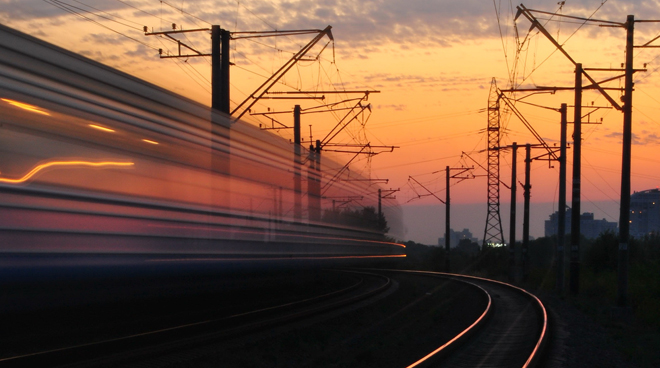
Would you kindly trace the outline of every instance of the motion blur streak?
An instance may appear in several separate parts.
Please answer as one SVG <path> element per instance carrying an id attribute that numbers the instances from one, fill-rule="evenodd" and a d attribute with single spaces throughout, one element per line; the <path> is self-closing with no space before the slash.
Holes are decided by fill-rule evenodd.
<path id="1" fill-rule="evenodd" d="M 269 258 L 242 258 L 238 259 L 232 258 L 188 258 L 166 259 L 147 259 L 146 262 L 207 262 L 230 261 L 274 261 L 285 260 L 290 261 L 291 257 L 281 258 L 276 258 L 273 257 Z M 297 260 L 319 260 L 342 259 L 367 259 L 390 258 L 404 258 L 406 255 L 374 255 L 372 256 L 339 256 L 317 257 L 298 257 Z"/>
<path id="2" fill-rule="evenodd" d="M 401 207 L 392 199 L 382 199 L 382 214 L 378 214 L 378 186 L 351 170 L 343 170 L 344 163 L 329 152 L 323 152 L 321 162 L 303 147 L 301 158 L 296 158 L 291 141 L 214 111 L 210 108 L 103 65 L 0 25 L 0 97 L 0 108 L 0 265 L 25 264 L 31 257 L 41 263 L 51 260 L 69 264 L 95 257 L 105 262 L 112 259 L 181 258 L 214 258 L 243 265 L 268 260 L 284 263 L 325 261 L 324 266 L 350 259 L 352 264 L 378 259 L 399 259 L 405 256 L 405 247 L 392 239 L 402 238 Z M 354 202 L 333 209 L 334 198 L 364 198 Z M 296 192 L 296 174 L 302 182 L 302 192 Z M 341 172 L 340 180 L 330 181 Z M 324 187 L 323 197 L 317 188 Z"/>
<path id="3" fill-rule="evenodd" d="M 115 132 L 115 130 L 101 126 L 94 124 L 89 124 L 89 126 L 95 129 L 96 129 L 108 132 Z"/>
<path id="4" fill-rule="evenodd" d="M 97 162 L 75 161 L 55 161 L 38 165 L 21 178 L 17 179 L 13 179 L 5 178 L 0 177 L 0 182 L 11 183 L 15 184 L 18 183 L 24 183 L 40 171 L 49 167 L 58 166 L 90 166 L 94 167 L 111 166 L 132 166 L 135 164 L 131 162 Z"/>
<path id="5" fill-rule="evenodd" d="M 50 115 L 50 114 L 38 108 L 38 107 L 12 100 L 2 98 L 1 100 L 6 102 L 14 106 L 30 111 L 40 114 L 46 115 Z"/>

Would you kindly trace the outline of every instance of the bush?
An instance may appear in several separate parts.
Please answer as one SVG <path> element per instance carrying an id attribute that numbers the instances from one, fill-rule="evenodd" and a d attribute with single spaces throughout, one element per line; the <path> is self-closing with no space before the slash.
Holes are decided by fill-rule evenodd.
<path id="1" fill-rule="evenodd" d="M 617 267 L 618 249 L 619 240 L 615 233 L 609 231 L 602 234 L 590 244 L 587 245 L 585 250 L 583 262 L 585 267 L 597 273 L 605 271 L 616 271 Z"/>

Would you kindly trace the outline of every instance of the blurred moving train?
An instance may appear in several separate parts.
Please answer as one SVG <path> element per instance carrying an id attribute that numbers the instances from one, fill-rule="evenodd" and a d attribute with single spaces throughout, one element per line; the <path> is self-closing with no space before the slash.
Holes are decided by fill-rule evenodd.
<path id="1" fill-rule="evenodd" d="M 302 193 L 302 216 L 294 216 L 295 198 L 294 175 L 299 170 L 307 180 L 326 180 L 325 197 L 363 195 L 370 206 L 377 206 L 377 187 L 361 181 L 326 182 L 344 165 L 324 155 L 322 168 L 316 174 L 303 163 L 296 170 L 292 144 L 284 139 L 218 113 L 205 106 L 83 57 L 0 25 L 0 229 L 0 265 L 10 267 L 23 259 L 66 260 L 67 256 L 136 255 L 153 260 L 212 259 L 243 263 L 294 260 L 300 262 L 324 260 L 368 260 L 405 257 L 405 246 L 390 241 L 383 231 L 310 219 L 313 205 L 304 182 Z M 396 237 L 401 221 L 401 210 L 395 202 L 384 200 L 383 208 L 391 236 Z M 316 202 L 328 207 L 328 201 L 316 197 Z"/>

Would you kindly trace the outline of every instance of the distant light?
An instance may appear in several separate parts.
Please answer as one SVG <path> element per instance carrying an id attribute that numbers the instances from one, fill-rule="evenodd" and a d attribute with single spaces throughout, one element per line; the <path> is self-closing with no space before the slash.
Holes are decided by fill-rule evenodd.
<path id="1" fill-rule="evenodd" d="M 115 130 L 101 126 L 93 124 L 89 124 L 89 126 L 95 129 L 96 129 L 108 132 L 115 132 Z"/>
<path id="2" fill-rule="evenodd" d="M 160 144 L 159 143 L 155 141 L 146 139 L 142 139 L 143 142 L 144 140 L 144 142 L 156 145 Z"/>
<path id="3" fill-rule="evenodd" d="M 4 101 L 12 105 L 28 111 L 34 112 L 39 114 L 51 116 L 48 112 L 41 110 L 39 107 L 27 104 L 12 100 L 2 98 L 2 101 Z"/>
<path id="4" fill-rule="evenodd" d="M 16 179 L 4 178 L 0 178 L 0 182 L 15 184 L 25 182 L 35 175 L 38 172 L 48 167 L 55 166 L 92 166 L 96 167 L 105 166 L 132 166 L 135 164 L 132 162 L 98 162 L 76 161 L 54 161 L 38 165 L 21 178 Z"/>

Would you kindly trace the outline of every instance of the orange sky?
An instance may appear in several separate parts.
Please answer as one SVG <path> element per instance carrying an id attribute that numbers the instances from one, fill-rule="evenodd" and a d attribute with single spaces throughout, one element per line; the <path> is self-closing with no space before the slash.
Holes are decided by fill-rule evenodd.
<path id="1" fill-rule="evenodd" d="M 444 212 L 438 200 L 430 197 L 418 198 L 426 190 L 409 184 L 410 175 L 444 199 L 444 172 L 431 174 L 448 166 L 473 165 L 460 157 L 463 150 L 483 165 L 486 161 L 486 113 L 491 78 L 496 77 L 500 88 L 510 87 L 509 76 L 514 69 L 518 86 L 572 86 L 574 78 L 573 67 L 543 36 L 534 31 L 528 35 L 529 21 L 520 18 L 517 23 L 522 48 L 517 69 L 512 67 L 516 54 L 511 9 L 517 3 L 497 2 L 500 26 L 494 4 L 481 1 L 354 1 L 341 2 L 267 1 L 182 1 L 130 0 L 120 1 L 64 0 L 56 2 L 30 0 L 0 2 L 0 22 L 201 102 L 210 104 L 210 58 L 158 60 L 157 48 L 175 51 L 175 44 L 159 38 L 143 36 L 142 25 L 154 30 L 170 29 L 173 22 L 187 30 L 217 24 L 232 31 L 319 28 L 332 25 L 335 42 L 328 43 L 319 62 L 304 62 L 294 68 L 274 90 L 301 89 L 369 89 L 382 91 L 369 97 L 373 110 L 364 127 L 355 124 L 336 141 L 400 146 L 393 152 L 357 161 L 353 169 L 390 181 L 385 187 L 402 189 L 396 195 L 401 204 L 438 206 L 438 214 Z M 622 113 L 609 108 L 596 111 L 589 119 L 604 123 L 583 127 L 583 210 L 596 212 L 596 217 L 616 221 L 619 213 L 588 205 L 619 200 Z M 634 133 L 632 190 L 655 188 L 660 183 L 658 147 L 660 79 L 658 75 L 660 51 L 639 48 L 635 53 L 635 67 L 641 68 L 645 62 L 649 71 L 636 74 L 633 120 Z M 232 100 L 234 106 L 312 37 L 308 36 L 235 42 L 232 49 Z M 555 22 L 544 15 L 543 22 L 574 59 L 589 67 L 618 67 L 624 59 L 624 30 L 577 25 L 575 21 Z M 623 22 L 626 14 L 660 19 L 660 11 L 642 1 L 582 0 L 566 2 L 560 13 Z M 558 169 L 536 161 L 532 169 L 532 202 L 556 202 Z M 550 145 L 559 140 L 559 114 L 552 111 L 521 104 L 517 106 Z M 485 219 L 486 183 L 484 176 L 459 183 L 452 188 L 453 204 L 484 204 Z M 501 144 L 537 142 L 516 117 L 507 117 L 501 122 L 506 128 Z M 337 121 L 330 114 L 303 116 L 303 135 L 307 141 L 311 123 L 315 140 L 325 135 Z M 524 101 L 557 109 L 562 102 L 573 105 L 573 92 L 529 96 Z M 258 112 L 291 109 L 296 102 L 307 108 L 321 103 L 308 101 L 262 102 L 255 107 Z M 638 24 L 636 43 L 644 43 L 660 33 L 660 24 Z M 210 49 L 209 33 L 195 33 L 182 40 L 207 53 Z M 536 1 L 524 2 L 528 8 L 557 12 L 557 2 Z M 606 100 L 592 91 L 584 93 L 583 102 L 606 107 Z M 502 155 L 501 180 L 510 183 L 510 154 Z M 482 237 L 483 224 L 458 222 L 454 228 L 470 227 L 475 236 Z M 508 223 L 508 194 L 502 186 L 503 221 Z M 443 233 L 439 227 L 422 238 L 409 237 L 428 242 Z M 522 181 L 523 150 L 518 151 L 519 180 Z M 551 213 L 534 213 L 539 223 Z M 311 54 L 315 55 L 328 41 L 326 37 Z M 290 140 L 291 131 L 274 132 Z M 613 81 L 607 86 L 620 87 L 623 81 Z M 613 74 L 599 73 L 596 79 L 604 79 Z M 282 116 L 283 123 L 291 124 L 292 117 Z M 475 175 L 484 175 L 483 170 L 474 170 Z M 259 124 L 253 116 L 246 120 Z"/>

